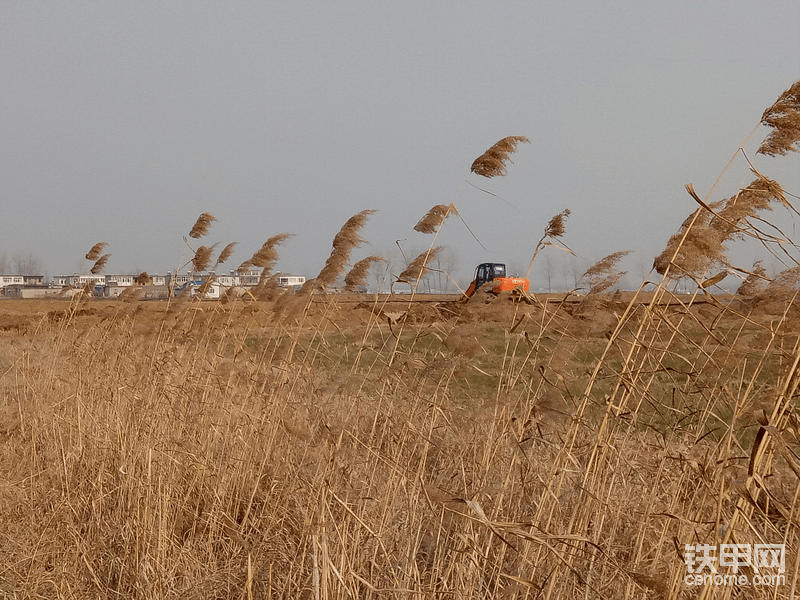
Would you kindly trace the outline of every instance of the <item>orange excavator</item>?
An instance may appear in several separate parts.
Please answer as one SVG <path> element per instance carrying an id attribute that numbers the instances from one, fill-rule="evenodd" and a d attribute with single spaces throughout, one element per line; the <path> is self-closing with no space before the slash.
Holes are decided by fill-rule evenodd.
<path id="1" fill-rule="evenodd" d="M 528 292 L 530 285 L 529 280 L 524 278 L 506 276 L 506 265 L 499 263 L 481 263 L 476 269 L 474 280 L 472 281 L 465 294 L 469 298 L 473 296 L 477 290 L 481 288 L 484 284 L 491 282 L 491 288 L 486 291 L 493 293 L 498 294 L 504 291 L 511 291 L 517 287 L 521 287 L 523 291 Z"/>

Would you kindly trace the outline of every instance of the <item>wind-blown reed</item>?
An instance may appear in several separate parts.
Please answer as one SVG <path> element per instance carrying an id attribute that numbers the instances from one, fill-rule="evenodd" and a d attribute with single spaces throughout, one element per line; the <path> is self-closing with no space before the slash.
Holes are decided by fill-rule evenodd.
<path id="1" fill-rule="evenodd" d="M 112 254 L 104 254 L 97 259 L 95 263 L 90 270 L 91 274 L 99 274 L 105 267 L 111 255 Z"/>
<path id="2" fill-rule="evenodd" d="M 759 148 L 758 153 L 772 156 L 777 155 L 783 155 L 800 150 L 800 81 L 797 81 L 779 97 L 777 101 L 763 113 L 761 121 L 765 126 L 772 127 L 773 131 L 767 136 Z"/>
<path id="3" fill-rule="evenodd" d="M 443 224 L 448 216 L 452 214 L 458 214 L 453 203 L 449 205 L 438 204 L 431 208 L 422 219 L 420 219 L 413 229 L 424 234 L 431 234 L 436 232 Z"/>
<path id="4" fill-rule="evenodd" d="M 107 242 L 99 242 L 95 244 L 85 256 L 86 259 L 90 261 L 95 261 L 99 259 L 104 249 L 108 244 Z"/>
<path id="5" fill-rule="evenodd" d="M 605 257 L 590 267 L 582 276 L 582 280 L 586 282 L 589 288 L 589 293 L 595 295 L 599 294 L 616 285 L 627 272 L 617 270 L 616 265 L 621 259 L 630 253 L 630 251 L 617 251 Z"/>
<path id="6" fill-rule="evenodd" d="M 205 212 L 200 215 L 190 231 L 189 236 L 196 239 L 204 236 L 208 233 L 211 223 L 218 220 L 214 216 Z"/>
<path id="7" fill-rule="evenodd" d="M 363 286 L 366 282 L 366 278 L 373 263 L 378 262 L 385 262 L 385 258 L 378 256 L 369 256 L 359 260 L 345 276 L 344 281 L 346 291 L 355 291 L 359 286 Z"/>
<path id="8" fill-rule="evenodd" d="M 425 251 L 420 254 L 410 262 L 406 268 L 401 272 L 396 281 L 400 283 L 415 284 L 429 271 L 428 263 L 436 258 L 436 257 L 444 248 L 444 246 L 439 246 Z"/>
<path id="9" fill-rule="evenodd" d="M 516 148 L 519 143 L 529 143 L 529 139 L 524 136 L 509 136 L 498 141 L 474 161 L 471 167 L 471 172 L 489 178 L 506 175 L 506 163 L 511 162 L 509 157 L 516 151 Z"/>
<path id="10" fill-rule="evenodd" d="M 373 209 L 366 209 L 356 214 L 347 221 L 336 235 L 332 243 L 332 251 L 322 269 L 315 279 L 307 281 L 303 287 L 306 291 L 314 287 L 324 287 L 334 284 L 340 275 L 345 273 L 345 265 L 349 262 L 352 251 L 366 241 L 360 237 L 360 231 L 366 223 L 370 215 L 377 211 Z"/>
<path id="11" fill-rule="evenodd" d="M 210 265 L 213 252 L 216 245 L 209 246 L 202 245 L 198 247 L 191 261 L 195 272 L 203 272 L 207 270 Z"/>
<path id="12" fill-rule="evenodd" d="M 772 211 L 772 203 L 777 202 L 793 210 L 778 182 L 760 176 L 729 199 L 707 203 L 700 199 L 691 184 L 686 185 L 687 191 L 701 206 L 687 217 L 676 234 L 671 236 L 665 249 L 655 258 L 654 267 L 659 274 L 668 273 L 670 265 L 676 268 L 670 276 L 678 279 L 688 276 L 701 280 L 709 270 L 721 267 L 726 268 L 730 266 L 727 256 L 727 246 L 729 242 L 748 234 L 759 238 L 759 233 L 748 225 L 749 220 L 762 211 Z"/>

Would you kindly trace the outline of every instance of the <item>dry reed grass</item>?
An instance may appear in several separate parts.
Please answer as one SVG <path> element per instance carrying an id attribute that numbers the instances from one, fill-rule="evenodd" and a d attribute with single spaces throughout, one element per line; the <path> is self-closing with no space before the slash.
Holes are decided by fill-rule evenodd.
<path id="1" fill-rule="evenodd" d="M 566 232 L 566 220 L 571 213 L 568 208 L 563 211 L 553 216 L 550 220 L 545 228 L 543 235 L 536 245 L 526 273 L 525 278 L 529 278 L 533 265 L 538 254 L 541 250 L 548 246 L 552 246 L 571 253 L 573 252 L 563 244 L 556 244 L 555 240 L 563 236 Z"/>
<path id="2" fill-rule="evenodd" d="M 104 249 L 108 244 L 107 242 L 99 242 L 95 244 L 85 256 L 86 259 L 90 261 L 95 261 L 99 259 Z"/>
<path id="3" fill-rule="evenodd" d="M 367 276 L 372 265 L 377 262 L 385 262 L 385 258 L 378 256 L 369 256 L 360 260 L 354 264 L 352 269 L 345 275 L 344 282 L 346 291 L 355 291 L 360 287 L 365 285 Z"/>
<path id="4" fill-rule="evenodd" d="M 191 229 L 189 235 L 191 238 L 198 239 L 207 235 L 213 221 L 217 221 L 216 217 L 208 213 L 205 212 L 200 215 Z"/>
<path id="5" fill-rule="evenodd" d="M 222 264 L 226 262 L 233 254 L 235 247 L 239 242 L 232 242 L 227 244 L 220 253 L 217 259 L 217 264 Z"/>
<path id="6" fill-rule="evenodd" d="M 431 234 L 437 232 L 444 223 L 447 217 L 452 214 L 458 214 L 453 203 L 449 205 L 436 205 L 430 209 L 422 219 L 414 226 L 414 230 L 426 234 Z"/>
<path id="7" fill-rule="evenodd" d="M 91 274 L 97 274 L 101 273 L 104 269 L 111 255 L 107 253 L 99 257 L 94 264 L 90 270 Z"/>
<path id="8" fill-rule="evenodd" d="M 654 267 L 659 274 L 666 274 L 672 267 L 673 277 L 678 278 L 689 276 L 702 279 L 709 270 L 731 267 L 727 255 L 727 247 L 730 242 L 747 236 L 766 241 L 774 239 L 755 228 L 750 221 L 760 212 L 772 210 L 772 203 L 777 202 L 793 210 L 778 182 L 760 176 L 729 199 L 708 203 L 699 198 L 691 184 L 686 186 L 687 191 L 701 206 L 684 221 L 678 232 L 671 237 L 665 249 L 654 261 Z"/>
<path id="9" fill-rule="evenodd" d="M 363 244 L 365 240 L 360 237 L 360 231 L 365 225 L 370 215 L 377 211 L 373 209 L 366 209 L 349 218 L 334 238 L 332 245 L 332 251 L 323 267 L 316 278 L 307 281 L 302 288 L 303 293 L 315 288 L 323 289 L 335 283 L 340 276 L 346 272 L 345 267 L 348 263 L 353 250 Z"/>
<path id="10" fill-rule="evenodd" d="M 593 265 L 583 274 L 582 279 L 587 284 L 589 289 L 588 293 L 594 295 L 602 293 L 615 286 L 627 272 L 617 270 L 616 266 L 619 261 L 630 253 L 630 251 L 618 251 L 605 257 Z"/>
<path id="11" fill-rule="evenodd" d="M 431 261 L 435 260 L 437 256 L 445 247 L 441 246 L 424 251 L 412 260 L 402 272 L 397 277 L 396 282 L 405 283 L 415 285 L 423 278 L 430 269 L 428 265 Z"/>
<path id="12" fill-rule="evenodd" d="M 216 246 L 216 244 L 211 246 L 206 246 L 202 245 L 197 248 L 191 261 L 194 271 L 200 273 L 207 271 L 211 264 L 212 256 Z"/>
<path id="13" fill-rule="evenodd" d="M 777 101 L 763 113 L 761 122 L 765 125 L 774 128 L 772 132 L 767 136 L 759 148 L 758 153 L 772 156 L 781 155 L 800 150 L 800 81 L 797 81 L 779 97 Z"/>
<path id="14" fill-rule="evenodd" d="M 506 163 L 511 162 L 509 156 L 515 152 L 519 143 L 529 143 L 528 137 L 523 136 L 509 136 L 500 140 L 493 145 L 473 162 L 470 170 L 474 173 L 489 178 L 500 176 L 505 176 L 507 172 Z"/>

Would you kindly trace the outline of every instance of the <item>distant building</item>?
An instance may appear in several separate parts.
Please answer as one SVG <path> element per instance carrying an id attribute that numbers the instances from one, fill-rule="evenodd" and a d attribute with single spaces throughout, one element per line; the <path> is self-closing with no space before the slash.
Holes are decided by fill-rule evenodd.
<path id="1" fill-rule="evenodd" d="M 244 287 L 252 287 L 258 284 L 260 280 L 261 275 L 261 271 L 254 269 L 250 269 L 245 271 L 240 272 L 236 271 L 231 271 L 231 275 L 236 275 L 239 277 L 240 285 Z"/>
<path id="2" fill-rule="evenodd" d="M 105 285 L 108 286 L 125 287 L 130 286 L 134 284 L 134 275 L 105 275 Z"/>
<path id="3" fill-rule="evenodd" d="M 55 287 L 44 285 L 33 285 L 29 286 L 21 284 L 15 284 L 4 287 L 5 296 L 9 298 L 24 299 L 51 298 L 58 298 L 62 297 L 62 289 L 59 287 Z"/>
<path id="4" fill-rule="evenodd" d="M 90 274 L 86 275 L 74 274 L 72 275 L 59 275 L 52 278 L 52 284 L 59 286 L 83 287 L 88 284 L 99 285 L 105 285 L 105 275 L 96 275 Z"/>
<path id="5" fill-rule="evenodd" d="M 24 275 L 0 275 L 0 288 L 5 288 L 6 286 L 19 284 L 20 285 L 24 284 Z"/>
<path id="6" fill-rule="evenodd" d="M 279 287 L 288 289 L 293 288 L 296 290 L 299 290 L 307 279 L 303 276 L 299 276 L 289 275 L 280 274 L 278 278 L 278 285 Z"/>
<path id="7" fill-rule="evenodd" d="M 12 286 L 20 287 L 27 286 L 44 286 L 44 275 L 0 275 L 0 294 L 9 297 L 20 297 L 18 290 L 11 290 Z"/>

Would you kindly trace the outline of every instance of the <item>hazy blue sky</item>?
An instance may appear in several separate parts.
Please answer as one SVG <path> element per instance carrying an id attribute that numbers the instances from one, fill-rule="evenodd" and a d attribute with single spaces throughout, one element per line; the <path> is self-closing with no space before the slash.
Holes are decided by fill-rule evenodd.
<path id="1" fill-rule="evenodd" d="M 0 254 L 35 253 L 50 275 L 88 270 L 83 256 L 96 241 L 109 241 L 107 272 L 163 272 L 181 265 L 185 235 L 203 210 L 218 217 L 205 243 L 239 241 L 231 269 L 247 258 L 270 236 L 284 231 L 297 234 L 282 248 L 279 269 L 313 277 L 325 263 L 333 236 L 351 215 L 366 208 L 376 209 L 362 235 L 372 243 L 356 251 L 353 260 L 372 254 L 396 255 L 398 238 L 411 255 L 423 250 L 431 239 L 411 229 L 432 205 L 457 200 L 458 209 L 488 251 L 478 245 L 459 221 L 448 221 L 439 239 L 458 260 L 457 277 L 464 282 L 479 261 L 503 261 L 523 271 L 548 219 L 565 208 L 572 210 L 564 241 L 589 264 L 616 250 L 634 250 L 624 265 L 638 277 L 695 205 L 682 187 L 690 181 L 703 197 L 769 105 L 800 76 L 800 1 L 722 1 L 379 2 L 225 1 L 49 2 L 0 0 Z M 485 179 L 468 173 L 472 161 L 496 141 L 508 135 L 527 135 L 533 143 L 520 146 L 505 178 Z M 758 169 L 800 194 L 800 156 L 755 157 L 755 150 L 767 131 L 761 127 L 746 148 Z M 727 197 L 753 178 L 738 159 L 713 198 Z M 462 184 L 465 180 L 502 198 Z M 788 220 L 787 211 L 776 210 L 776 218 Z"/>

